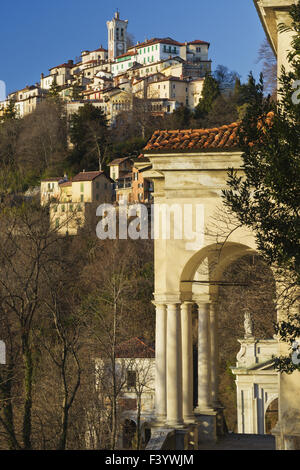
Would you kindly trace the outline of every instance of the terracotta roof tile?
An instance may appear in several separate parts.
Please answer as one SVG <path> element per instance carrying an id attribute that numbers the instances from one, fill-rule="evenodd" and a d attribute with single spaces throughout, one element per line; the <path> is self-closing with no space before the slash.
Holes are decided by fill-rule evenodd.
<path id="1" fill-rule="evenodd" d="M 218 128 L 204 129 L 176 130 L 171 130 L 155 131 L 153 135 L 144 150 L 145 151 L 165 152 L 175 150 L 187 150 L 216 149 L 220 150 L 238 147 L 238 141 L 237 136 L 240 123 L 235 122 L 229 125 L 224 125 Z"/>
<path id="2" fill-rule="evenodd" d="M 119 165 L 119 164 L 124 162 L 131 159 L 129 158 L 131 157 L 123 157 L 121 158 L 115 159 L 108 164 L 108 166 L 110 166 Z"/>
<path id="3" fill-rule="evenodd" d="M 100 175 L 104 174 L 104 172 L 102 171 L 91 171 L 89 172 L 82 172 L 78 174 L 73 178 L 73 182 L 91 181 L 93 180 Z"/>

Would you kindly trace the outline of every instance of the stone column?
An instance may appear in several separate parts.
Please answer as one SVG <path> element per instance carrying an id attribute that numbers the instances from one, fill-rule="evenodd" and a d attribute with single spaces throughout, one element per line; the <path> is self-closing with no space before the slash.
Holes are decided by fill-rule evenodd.
<path id="1" fill-rule="evenodd" d="M 213 301 L 210 306 L 210 323 L 209 327 L 210 333 L 210 340 L 211 362 L 211 394 L 212 406 L 218 408 L 220 405 L 218 398 L 218 370 L 219 360 L 218 337 L 218 305 L 217 301 Z"/>
<path id="2" fill-rule="evenodd" d="M 179 305 L 175 303 L 167 304 L 167 425 L 174 427 L 179 427 L 183 425 L 182 412 L 182 359 L 181 336 L 181 323 Z"/>
<path id="3" fill-rule="evenodd" d="M 211 384 L 210 375 L 210 370 L 211 366 L 210 359 L 210 345 L 209 330 L 210 308 L 210 302 L 201 302 L 196 301 L 198 306 L 198 404 L 195 412 L 202 414 L 207 410 L 211 410 L 211 397 L 210 388 Z"/>
<path id="4" fill-rule="evenodd" d="M 166 305 L 161 303 L 162 304 L 153 302 L 156 307 L 156 337 L 155 348 L 156 358 L 155 363 L 156 375 L 155 398 L 155 409 L 156 421 L 159 423 L 165 423 L 166 417 L 166 332 L 167 320 Z"/>
<path id="5" fill-rule="evenodd" d="M 194 422 L 193 403 L 193 355 L 192 332 L 192 302 L 184 302 L 181 306 L 181 318 L 182 340 L 182 383 L 183 405 L 183 417 L 185 423 Z"/>

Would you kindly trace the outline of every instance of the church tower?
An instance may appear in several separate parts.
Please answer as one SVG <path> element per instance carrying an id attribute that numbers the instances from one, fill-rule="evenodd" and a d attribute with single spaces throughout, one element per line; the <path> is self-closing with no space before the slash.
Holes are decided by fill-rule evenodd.
<path id="1" fill-rule="evenodd" d="M 113 19 L 107 22 L 108 34 L 108 56 L 109 60 L 115 60 L 117 56 L 119 56 L 125 53 L 127 48 L 127 30 L 128 20 L 121 20 L 119 13 L 117 10 Z"/>

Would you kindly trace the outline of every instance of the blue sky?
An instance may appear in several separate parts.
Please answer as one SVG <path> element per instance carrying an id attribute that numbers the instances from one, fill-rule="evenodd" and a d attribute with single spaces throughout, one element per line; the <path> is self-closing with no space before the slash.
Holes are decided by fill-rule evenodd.
<path id="1" fill-rule="evenodd" d="M 152 0 L 147 2 L 139 0 L 53 0 L 46 2 L 39 0 L 1 0 L 0 11 L 0 53 L 0 80 L 6 81 L 7 93 L 28 85 L 33 84 L 39 80 L 41 71 L 47 74 L 49 68 L 79 56 L 82 50 L 92 50 L 102 45 L 107 47 L 107 36 L 106 21 L 112 18 L 115 10 L 119 7 L 121 19 L 129 19 L 128 31 L 134 35 L 137 42 L 148 38 L 169 36 L 179 41 L 199 39 L 211 42 L 210 57 L 213 62 L 213 70 L 219 64 L 225 65 L 241 74 L 243 81 L 247 78 L 248 73 L 251 69 L 257 76 L 261 66 L 256 64 L 258 50 L 264 38 L 264 33 L 252 0 Z"/>

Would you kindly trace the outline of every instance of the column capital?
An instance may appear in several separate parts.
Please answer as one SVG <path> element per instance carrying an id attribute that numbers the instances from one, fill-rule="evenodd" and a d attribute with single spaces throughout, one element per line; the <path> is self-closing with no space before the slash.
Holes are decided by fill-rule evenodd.
<path id="1" fill-rule="evenodd" d="M 182 294 L 174 292 L 176 293 L 170 293 L 154 294 L 154 301 L 158 303 L 169 304 L 180 304 L 181 302 L 181 295 Z"/>
<path id="2" fill-rule="evenodd" d="M 209 295 L 200 295 L 198 296 L 194 296 L 193 299 L 194 301 L 197 305 L 202 304 L 212 304 L 211 299 Z"/>
<path id="3" fill-rule="evenodd" d="M 151 303 L 156 307 L 161 307 L 166 306 L 166 303 L 165 302 L 155 301 L 157 300 L 152 300 Z"/>

